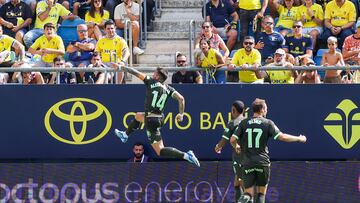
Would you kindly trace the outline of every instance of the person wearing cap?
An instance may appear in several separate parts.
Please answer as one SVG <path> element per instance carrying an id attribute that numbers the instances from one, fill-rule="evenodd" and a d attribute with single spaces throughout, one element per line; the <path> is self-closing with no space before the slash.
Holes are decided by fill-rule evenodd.
<path id="1" fill-rule="evenodd" d="M 202 84 L 203 82 L 203 80 L 201 74 L 200 75 L 199 71 L 194 71 L 180 70 L 178 71 L 172 75 L 172 83 L 189 83 Z M 179 67 L 186 67 L 187 65 L 187 59 L 185 55 L 181 53 L 179 53 L 176 58 L 176 66 Z"/>
<path id="2" fill-rule="evenodd" d="M 295 80 L 295 83 L 302 84 L 317 84 L 321 83 L 320 77 L 316 70 L 302 70 Z M 314 61 L 308 58 L 304 58 L 304 63 L 306 60 L 306 64 L 305 65 L 309 67 L 314 67 L 315 65 Z"/>
<path id="3" fill-rule="evenodd" d="M 352 34 L 352 28 L 356 21 L 356 10 L 354 5 L 351 1 L 345 0 L 333 0 L 326 5 L 325 12 L 324 31 L 321 37 L 323 40 L 327 40 L 331 36 L 337 37 L 339 47 L 342 48 L 343 43 L 346 37 Z"/>
<path id="4" fill-rule="evenodd" d="M 294 83 L 294 78 L 298 77 L 297 76 L 297 72 L 296 71 L 292 69 L 294 65 L 290 63 L 285 61 L 285 57 L 286 53 L 283 49 L 280 48 L 275 51 L 274 58 L 274 62 L 266 66 L 277 66 L 286 67 L 290 70 L 266 70 L 266 72 L 262 71 L 260 72 L 263 74 L 265 73 L 269 77 L 271 84 L 290 84 Z"/>
<path id="5" fill-rule="evenodd" d="M 262 59 L 262 65 L 266 64 L 266 59 L 274 53 L 278 48 L 282 48 L 283 45 L 285 45 L 285 40 L 283 36 L 279 33 L 275 31 L 274 30 L 274 19 L 270 16 L 266 15 L 262 20 L 261 24 L 264 31 L 259 33 L 256 37 L 256 40 L 255 49 L 258 49 L 260 51 Z"/>
<path id="6" fill-rule="evenodd" d="M 25 34 L 23 39 L 26 46 L 26 47 L 30 47 L 34 42 L 35 40 L 41 36 L 44 32 L 43 28 L 45 24 L 52 23 L 53 25 L 57 25 L 59 21 L 59 17 L 60 17 L 64 20 L 68 19 L 69 20 L 74 20 L 77 16 L 74 15 L 62 5 L 58 3 L 56 3 L 56 0 L 44 0 L 46 1 L 41 1 L 37 3 L 36 10 L 36 18 L 34 28 Z"/>
<path id="7" fill-rule="evenodd" d="M 232 103 L 231 110 L 231 119 L 227 125 L 227 127 L 225 128 L 221 138 L 217 144 L 215 146 L 215 152 L 219 154 L 220 154 L 223 148 L 229 141 L 231 136 L 234 134 L 237 127 L 241 121 L 245 118 L 244 115 L 246 111 L 245 110 L 245 106 L 243 102 L 239 100 L 237 100 Z M 232 157 L 233 167 L 235 175 L 234 184 L 235 197 L 235 201 L 233 202 L 238 202 L 239 199 L 242 194 L 244 189 L 243 186 L 241 179 L 241 171 L 240 156 L 233 149 Z"/>
<path id="8" fill-rule="evenodd" d="M 245 70 L 238 72 L 239 76 L 239 82 L 242 83 L 263 83 L 263 79 L 261 74 L 259 74 L 259 71 L 247 70 L 246 69 L 252 66 L 256 68 L 260 66 L 261 64 L 261 56 L 260 52 L 256 49 L 254 48 L 255 44 L 255 39 L 251 36 L 246 36 L 244 37 L 243 46 L 244 48 L 240 49 L 236 51 L 232 59 L 231 64 L 229 64 L 229 67 L 233 69 L 237 66 L 241 66 L 240 67 Z"/>
<path id="9" fill-rule="evenodd" d="M 53 65 L 53 61 L 57 56 L 65 54 L 65 50 L 62 38 L 55 33 L 55 28 L 54 24 L 50 23 L 46 23 L 44 26 L 44 33 L 41 37 L 36 40 L 34 44 L 32 44 L 28 51 L 32 54 L 34 55 L 36 54 L 41 56 L 41 61 L 37 62 L 36 66 L 39 67 L 52 67 Z"/>
<path id="10" fill-rule="evenodd" d="M 312 51 L 313 47 L 311 37 L 310 35 L 302 33 L 302 29 L 303 25 L 301 21 L 295 21 L 293 25 L 293 32 L 285 36 L 285 40 L 286 42 L 282 49 L 284 49 L 286 53 L 290 53 L 291 54 L 299 61 L 304 58 L 309 57 L 310 59 L 313 55 Z"/>
<path id="11" fill-rule="evenodd" d="M 115 129 L 115 133 L 123 143 L 127 142 L 128 138 L 135 130 L 139 129 L 141 123 L 145 123 L 145 126 L 149 141 L 158 156 L 171 158 L 182 159 L 186 160 L 200 168 L 200 163 L 194 154 L 193 151 L 183 152 L 175 148 L 169 147 L 165 147 L 163 141 L 160 130 L 163 124 L 164 117 L 163 112 L 167 102 L 170 97 L 178 101 L 179 111 L 175 118 L 179 122 L 183 121 L 185 106 L 185 100 L 183 96 L 171 86 L 165 84 L 168 74 L 166 70 L 160 67 L 155 70 L 152 77 L 148 76 L 143 73 L 138 71 L 132 67 L 126 66 L 121 67 L 121 68 L 143 81 L 146 87 L 145 112 L 137 112 L 134 120 L 132 120 L 125 132 Z"/>
<path id="12" fill-rule="evenodd" d="M 304 4 L 298 7 L 298 11 L 297 13 L 296 20 L 299 21 L 299 20 L 303 23 L 303 27 L 302 31 L 304 34 L 308 34 L 311 36 L 313 44 L 313 49 L 315 46 L 319 35 L 322 34 L 323 30 L 324 12 L 322 6 L 316 3 L 312 0 L 304 0 Z"/>

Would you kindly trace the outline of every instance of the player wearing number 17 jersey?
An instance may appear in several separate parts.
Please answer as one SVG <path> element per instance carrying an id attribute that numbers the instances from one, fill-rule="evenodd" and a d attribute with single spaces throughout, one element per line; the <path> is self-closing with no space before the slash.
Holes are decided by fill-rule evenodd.
<path id="1" fill-rule="evenodd" d="M 139 128 L 141 122 L 145 122 L 146 133 L 151 144 L 158 156 L 165 157 L 184 159 L 195 165 L 200 166 L 199 161 L 191 150 L 187 152 L 182 152 L 175 148 L 164 146 L 160 131 L 163 124 L 163 110 L 169 98 L 171 97 L 177 100 L 179 104 L 179 114 L 177 114 L 176 118 L 180 123 L 183 119 L 183 115 L 185 106 L 185 100 L 183 96 L 173 88 L 164 83 L 167 78 L 167 71 L 161 68 L 157 68 L 153 74 L 153 78 L 144 74 L 131 67 L 124 67 L 125 70 L 134 75 L 143 81 L 146 87 L 145 112 L 138 112 L 126 131 L 120 131 L 115 128 L 115 134 L 125 143 L 127 140 L 129 135 L 135 130 Z"/>
<path id="2" fill-rule="evenodd" d="M 267 143 L 270 138 L 287 142 L 306 142 L 306 137 L 302 135 L 298 136 L 289 135 L 281 132 L 274 123 L 274 122 L 266 118 L 267 110 L 267 106 L 264 99 L 256 99 L 252 104 L 252 108 L 254 113 L 252 118 L 247 118 L 241 121 L 231 139 L 231 144 L 240 155 L 240 161 L 242 166 L 241 170 L 241 174 L 244 182 L 245 192 L 240 198 L 239 203 L 248 203 L 253 201 L 254 191 L 254 187 L 256 186 L 257 195 L 255 203 L 264 203 L 266 191 L 270 175 L 270 158 Z"/>

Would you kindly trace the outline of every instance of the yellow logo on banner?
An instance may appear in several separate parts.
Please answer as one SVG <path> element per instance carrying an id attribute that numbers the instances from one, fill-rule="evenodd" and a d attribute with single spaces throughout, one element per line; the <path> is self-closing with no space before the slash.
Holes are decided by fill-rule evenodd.
<path id="1" fill-rule="evenodd" d="M 356 113 L 355 110 L 359 108 L 349 99 L 345 99 L 338 104 L 337 109 L 342 111 L 338 113 L 330 113 L 325 119 L 325 121 L 332 122 L 334 124 L 328 124 L 324 125 L 325 130 L 338 142 L 339 145 L 345 149 L 351 149 L 360 139 L 360 113 Z M 351 122 L 356 122 L 357 124 L 351 124 Z"/>
<path id="2" fill-rule="evenodd" d="M 77 145 L 88 144 L 95 142 L 99 140 L 107 134 L 111 127 L 112 123 L 112 118 L 110 113 L 107 108 L 97 101 L 85 98 L 71 98 L 59 102 L 52 106 L 47 112 L 45 116 L 44 121 L 45 127 L 49 134 L 53 137 L 59 141 L 64 143 Z M 106 119 L 106 124 L 104 128 L 100 134 L 91 139 L 87 140 L 84 139 L 86 134 L 87 126 L 87 122 L 98 118 L 105 113 Z M 50 123 L 50 117 L 53 113 L 56 117 L 69 122 L 70 131 L 72 140 L 68 140 L 63 138 L 62 136 L 55 133 Z M 96 109 L 93 113 L 87 113 L 85 108 L 84 103 L 89 103 L 95 105 Z M 61 106 L 69 103 L 73 103 L 69 114 L 64 113 L 60 109 Z M 82 127 L 80 133 L 77 133 L 74 124 L 76 123 L 82 123 Z M 75 111 L 79 109 L 82 115 L 75 115 Z"/>

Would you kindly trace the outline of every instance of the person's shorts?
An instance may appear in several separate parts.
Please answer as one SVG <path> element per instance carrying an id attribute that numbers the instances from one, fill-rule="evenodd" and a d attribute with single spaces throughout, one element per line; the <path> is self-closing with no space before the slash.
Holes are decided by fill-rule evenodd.
<path id="1" fill-rule="evenodd" d="M 276 27 L 273 29 L 277 32 L 284 31 L 282 30 L 287 30 L 288 32 L 289 33 L 287 34 L 292 33 L 292 29 L 281 26 L 277 26 L 279 27 Z"/>
<path id="2" fill-rule="evenodd" d="M 163 117 L 158 117 L 146 116 L 145 119 L 145 126 L 147 135 L 149 140 L 151 144 L 153 144 L 162 140 L 160 130 L 163 125 Z"/>
<path id="3" fill-rule="evenodd" d="M 253 186 L 265 186 L 269 183 L 270 177 L 270 167 L 268 166 L 242 166 L 241 169 L 241 177 L 244 182 L 244 186 L 245 188 L 249 188 Z"/>
<path id="4" fill-rule="evenodd" d="M 223 28 L 216 28 L 217 31 L 220 37 L 224 39 L 225 38 L 226 40 L 227 36 L 227 30 L 226 29 L 222 27 Z"/>
<path id="5" fill-rule="evenodd" d="M 323 30 L 323 28 L 321 27 L 315 27 L 307 28 L 303 27 L 302 30 L 303 34 L 310 34 L 310 33 L 312 30 L 316 30 L 320 33 L 318 34 L 322 34 Z"/>
<path id="6" fill-rule="evenodd" d="M 68 61 L 75 67 L 79 67 L 80 64 L 82 64 L 86 66 L 88 66 L 90 64 L 90 60 L 84 60 L 80 61 Z"/>

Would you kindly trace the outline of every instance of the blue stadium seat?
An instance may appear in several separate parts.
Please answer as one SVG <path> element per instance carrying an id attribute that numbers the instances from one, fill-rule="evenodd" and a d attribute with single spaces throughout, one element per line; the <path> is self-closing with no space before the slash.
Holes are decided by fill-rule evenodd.
<path id="1" fill-rule="evenodd" d="M 237 50 L 232 50 L 229 57 L 232 58 L 234 55 L 238 50 L 236 49 Z"/>
<path id="2" fill-rule="evenodd" d="M 77 29 L 77 25 L 81 24 L 85 24 L 85 21 L 82 19 L 78 18 L 74 20 L 64 20 L 57 30 L 57 34 L 61 37 L 64 43 L 64 46 L 67 47 L 70 42 L 78 40 Z"/>

